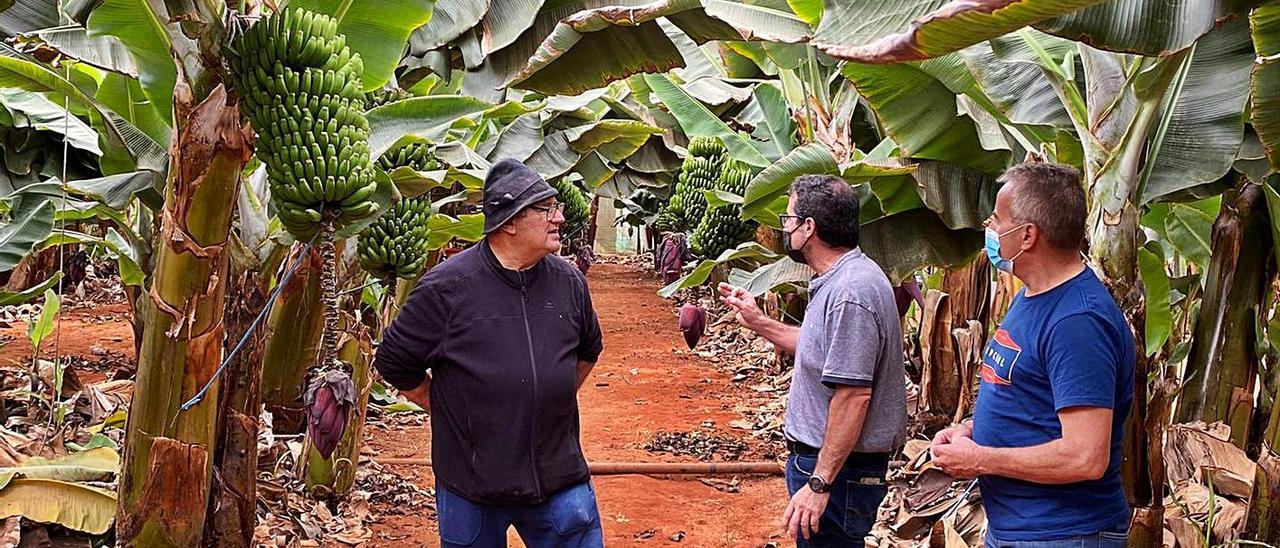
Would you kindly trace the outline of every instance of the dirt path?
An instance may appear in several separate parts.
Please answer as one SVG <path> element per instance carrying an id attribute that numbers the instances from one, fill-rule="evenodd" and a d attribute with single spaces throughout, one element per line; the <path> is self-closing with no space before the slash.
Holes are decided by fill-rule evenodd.
<path id="1" fill-rule="evenodd" d="M 647 451 L 641 446 L 656 432 L 702 430 L 739 437 L 750 445 L 755 441 L 726 425 L 763 397 L 729 381 L 729 375 L 695 355 L 676 351 L 685 348 L 669 303 L 655 295 L 660 282 L 651 276 L 621 265 L 599 264 L 590 270 L 591 291 L 605 336 L 605 352 L 581 394 L 582 442 L 589 461 L 677 462 L 697 459 Z M 742 477 L 736 493 L 722 491 L 694 477 L 607 476 L 595 479 L 606 540 L 608 546 L 763 546 L 772 541 L 786 544 L 776 523 L 785 508 L 785 486 L 781 477 Z M 369 546 L 438 546 L 435 522 L 423 517 L 389 517 L 374 528 L 374 539 Z M 384 457 L 428 457 L 430 436 L 427 427 L 391 430 L 376 427 L 368 430 L 369 449 Z M 401 465 L 394 470 L 415 478 L 422 487 L 434 486 L 429 469 Z M 511 532 L 512 546 L 521 545 Z"/>
<path id="2" fill-rule="evenodd" d="M 649 452 L 642 446 L 659 432 L 699 432 L 732 436 L 747 444 L 749 460 L 768 460 L 767 449 L 744 431 L 727 425 L 774 396 L 757 393 L 730 379 L 730 374 L 686 350 L 670 304 L 655 294 L 661 283 L 651 275 L 622 265 L 598 264 L 590 272 L 591 290 L 605 335 L 605 353 L 580 395 L 584 447 L 588 460 L 599 462 L 695 462 L 695 457 Z M 761 547 L 772 541 L 786 544 L 776 523 L 786 504 L 784 483 L 780 477 L 739 477 L 736 483 L 737 492 L 725 492 L 695 476 L 632 476 L 595 478 L 607 546 L 636 546 Z M 60 328 L 60 341 L 51 336 L 42 348 L 42 355 L 51 358 L 55 344 L 63 355 L 79 358 L 75 369 L 82 383 L 100 382 L 132 362 L 134 351 L 126 304 L 117 304 L 65 308 Z M 429 457 L 429 429 L 424 426 L 393 427 L 392 421 L 373 421 L 366 430 L 367 452 L 379 457 Z M 438 546 L 435 520 L 424 515 L 401 516 L 387 515 L 372 525 L 371 547 Z M 24 321 L 0 322 L 0 365 L 25 369 L 31 354 Z M 434 486 L 429 467 L 393 466 L 394 471 L 427 488 Z M 721 487 L 736 478 L 720 476 Z M 513 532 L 511 546 L 522 546 Z"/>

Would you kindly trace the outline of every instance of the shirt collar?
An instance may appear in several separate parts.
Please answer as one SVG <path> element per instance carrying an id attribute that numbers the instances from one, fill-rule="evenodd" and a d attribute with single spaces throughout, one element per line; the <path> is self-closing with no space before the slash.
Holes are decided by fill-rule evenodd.
<path id="1" fill-rule="evenodd" d="M 855 247 L 838 258 L 825 273 L 814 277 L 810 282 L 810 291 L 814 293 L 834 277 L 833 275 L 849 263 L 863 256 L 860 247 Z"/>

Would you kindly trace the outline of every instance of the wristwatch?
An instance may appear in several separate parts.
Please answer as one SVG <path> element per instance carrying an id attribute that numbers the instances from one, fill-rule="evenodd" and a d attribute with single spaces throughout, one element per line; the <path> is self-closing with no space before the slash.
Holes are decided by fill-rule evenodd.
<path id="1" fill-rule="evenodd" d="M 817 475 L 812 475 L 809 479 L 807 485 L 814 493 L 826 493 L 830 491 L 831 485 L 821 477 Z"/>

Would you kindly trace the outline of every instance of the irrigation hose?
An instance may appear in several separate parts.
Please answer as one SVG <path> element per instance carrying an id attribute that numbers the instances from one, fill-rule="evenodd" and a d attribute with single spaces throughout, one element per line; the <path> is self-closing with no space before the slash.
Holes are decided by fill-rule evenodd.
<path id="1" fill-rule="evenodd" d="M 694 463 L 646 462 L 591 462 L 587 465 L 592 476 L 626 475 L 758 475 L 781 476 L 785 474 L 782 462 L 715 462 L 711 463 L 699 462 Z M 372 462 L 383 465 L 433 466 L 430 458 L 419 458 L 385 457 L 387 458 L 372 458 Z"/>

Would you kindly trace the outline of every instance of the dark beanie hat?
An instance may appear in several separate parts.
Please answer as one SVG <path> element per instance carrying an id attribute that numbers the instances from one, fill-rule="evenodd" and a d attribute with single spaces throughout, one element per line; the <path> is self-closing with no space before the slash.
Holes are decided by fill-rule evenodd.
<path id="1" fill-rule="evenodd" d="M 545 182 L 541 176 L 517 160 L 507 158 L 499 161 L 491 167 L 486 177 L 483 190 L 483 202 L 482 210 L 485 216 L 484 234 L 489 234 L 507 222 L 523 209 L 544 200 L 558 195 L 557 191 Z"/>

